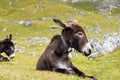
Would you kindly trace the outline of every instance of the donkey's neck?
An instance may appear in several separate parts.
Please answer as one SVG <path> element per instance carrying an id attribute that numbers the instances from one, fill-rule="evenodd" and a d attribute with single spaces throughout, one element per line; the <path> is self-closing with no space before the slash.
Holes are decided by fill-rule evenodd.
<path id="1" fill-rule="evenodd" d="M 62 35 L 57 35 L 55 36 L 54 36 L 51 43 L 56 44 L 55 51 L 55 53 L 62 56 L 62 55 L 67 53 L 68 54 L 69 45 L 67 44 L 63 37 L 60 36 Z"/>
<path id="2" fill-rule="evenodd" d="M 69 47 L 66 42 L 62 35 L 61 34 L 61 39 L 63 44 L 66 48 L 70 48 Z"/>

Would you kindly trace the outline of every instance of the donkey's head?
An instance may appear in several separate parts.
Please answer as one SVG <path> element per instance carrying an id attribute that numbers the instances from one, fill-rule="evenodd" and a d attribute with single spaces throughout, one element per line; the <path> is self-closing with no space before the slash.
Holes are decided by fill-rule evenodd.
<path id="1" fill-rule="evenodd" d="M 12 34 L 11 34 L 4 39 L 5 40 L 0 41 L 0 53 L 5 52 L 7 56 L 9 56 L 11 59 L 15 57 L 14 50 L 14 43 L 10 40 L 12 40 Z"/>
<path id="2" fill-rule="evenodd" d="M 54 22 L 61 26 L 62 28 L 63 26 L 62 34 L 63 35 L 61 35 L 63 39 L 65 44 L 69 47 L 71 47 L 75 49 L 80 52 L 81 52 L 86 56 L 90 55 L 91 53 L 91 46 L 88 41 L 86 36 L 85 32 L 81 26 L 70 21 L 69 21 L 65 23 L 64 23 L 61 21 L 57 19 L 54 19 Z"/>

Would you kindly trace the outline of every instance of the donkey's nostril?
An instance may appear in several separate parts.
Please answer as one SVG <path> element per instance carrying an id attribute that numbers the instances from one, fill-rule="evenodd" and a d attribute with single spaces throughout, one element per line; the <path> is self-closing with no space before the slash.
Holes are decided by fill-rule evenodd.
<path id="1" fill-rule="evenodd" d="M 89 48 L 88 53 L 91 54 L 91 49 L 90 50 Z"/>
<path id="2" fill-rule="evenodd" d="M 89 56 L 91 53 L 91 49 L 88 49 L 88 51 L 85 51 L 83 52 L 85 56 Z"/>

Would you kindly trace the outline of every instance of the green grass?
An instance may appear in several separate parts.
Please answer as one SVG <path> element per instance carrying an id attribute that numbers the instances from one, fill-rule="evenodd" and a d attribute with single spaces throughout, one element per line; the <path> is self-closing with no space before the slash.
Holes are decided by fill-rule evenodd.
<path id="1" fill-rule="evenodd" d="M 112 10 L 112 15 L 116 16 L 120 16 L 120 7 L 118 8 L 116 8 Z"/>
<path id="2" fill-rule="evenodd" d="M 96 4 L 97 2 L 84 1 L 80 1 L 82 2 L 72 3 L 73 2 L 68 2 L 68 4 L 75 8 L 82 10 L 91 11 L 93 12 L 97 12 L 100 11 L 96 8 Z"/>
<path id="3" fill-rule="evenodd" d="M 37 61 L 40 55 L 41 55 L 48 44 L 46 44 L 42 42 L 36 42 L 30 43 L 32 42 L 26 42 L 27 39 L 31 37 L 42 37 L 47 36 L 50 40 L 54 34 L 60 34 L 61 28 L 57 29 L 55 29 L 52 33 L 50 28 L 52 25 L 56 25 L 52 20 L 52 19 L 48 21 L 41 21 L 40 19 L 44 17 L 48 17 L 57 18 L 62 20 L 66 20 L 69 18 L 73 18 L 77 20 L 79 24 L 85 27 L 94 29 L 95 31 L 95 25 L 98 24 L 101 26 L 102 30 L 103 31 L 98 34 L 91 33 L 86 30 L 85 30 L 89 40 L 95 38 L 95 37 L 101 39 L 103 33 L 109 33 L 118 32 L 118 28 L 120 25 L 119 21 L 118 21 L 114 19 L 109 19 L 104 16 L 103 16 L 98 13 L 91 12 L 92 7 L 91 9 L 87 8 L 89 10 L 83 9 L 87 7 L 84 3 L 82 10 L 81 8 L 76 10 L 67 3 L 65 3 L 60 0 L 18 0 L 18 2 L 13 2 L 12 6 L 7 4 L 10 2 L 15 0 L 1 0 L 0 3 L 0 39 L 3 39 L 6 35 L 13 34 L 13 42 L 17 42 L 19 45 L 16 47 L 21 47 L 25 46 L 26 47 L 26 51 L 22 53 L 18 52 L 16 52 L 16 57 L 12 60 L 9 62 L 0 62 L 0 80 L 82 80 L 84 79 L 73 75 L 66 75 L 58 73 L 45 71 L 37 71 L 35 70 Z M 92 75 L 98 76 L 98 80 L 119 80 L 119 76 L 120 72 L 119 66 L 120 62 L 119 59 L 120 48 L 119 48 L 105 56 L 100 56 L 90 61 L 85 57 L 77 52 L 78 57 L 77 58 L 73 58 L 72 60 L 75 66 L 87 74 Z M 32 26 L 28 27 L 26 27 L 23 25 L 18 24 L 18 22 L 14 22 L 17 20 L 33 20 Z M 34 14 L 33 11 L 37 8 L 34 8 L 38 5 L 42 6 L 43 11 L 42 11 L 38 9 Z M 81 12 L 85 14 L 85 16 L 77 16 L 75 15 L 80 13 Z M 31 52 L 36 54 L 34 57 L 30 56 Z M 7 31 L 3 31 L 4 28 L 7 28 Z M 92 80 L 88 78 L 84 80 Z M 41 47 L 40 44 L 44 44 Z M 4 53 L 2 55 L 6 56 Z M 11 20 L 14 20 L 13 22 Z"/>
<path id="4" fill-rule="evenodd" d="M 83 80 L 83 79 L 73 75 L 64 75 L 59 73 L 44 71 L 35 71 L 36 63 L 39 57 L 39 53 L 43 52 L 43 50 L 39 51 L 37 51 L 37 56 L 33 57 L 32 57 L 28 55 L 29 51 L 24 53 L 16 53 L 16 57 L 15 59 L 10 61 L 11 62 L 1 62 L 0 65 L 0 79 L 3 80 L 54 80 L 52 79 L 59 80 L 67 80 L 65 79 L 72 80 Z M 73 58 L 72 60 L 75 66 L 87 74 L 91 75 L 95 75 L 100 80 L 119 80 L 120 76 L 119 77 L 120 71 L 119 67 L 120 62 L 119 61 L 120 57 L 118 56 L 120 52 L 119 50 L 120 48 L 118 48 L 118 49 L 111 53 L 105 56 L 102 56 L 90 61 L 87 58 L 80 54 L 79 53 L 77 58 Z M 91 80 L 86 78 L 85 80 Z"/>

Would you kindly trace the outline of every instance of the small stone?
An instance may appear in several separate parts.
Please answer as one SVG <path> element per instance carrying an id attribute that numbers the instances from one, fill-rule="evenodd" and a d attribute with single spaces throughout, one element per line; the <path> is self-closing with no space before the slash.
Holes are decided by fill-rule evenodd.
<path id="1" fill-rule="evenodd" d="M 24 25 L 27 27 L 30 27 L 32 24 L 32 22 L 30 21 L 26 21 Z"/>

